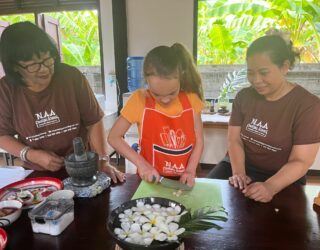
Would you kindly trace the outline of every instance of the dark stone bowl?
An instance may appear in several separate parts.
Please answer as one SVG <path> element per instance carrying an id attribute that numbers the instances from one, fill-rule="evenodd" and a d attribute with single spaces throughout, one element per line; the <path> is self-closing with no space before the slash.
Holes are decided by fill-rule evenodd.
<path id="1" fill-rule="evenodd" d="M 76 161 L 75 158 L 74 154 L 71 154 L 66 157 L 65 158 L 64 163 L 65 161 L 65 167 L 68 174 L 71 178 L 71 181 L 74 186 L 78 186 L 82 187 L 89 186 L 95 183 L 97 179 L 96 175 L 98 170 L 98 162 L 99 158 L 97 154 L 93 152 L 86 152 L 87 154 L 88 160 L 84 161 Z"/>
<path id="2" fill-rule="evenodd" d="M 185 206 L 175 201 L 164 198 L 156 197 L 144 197 L 146 198 L 141 198 L 129 201 L 124 203 L 117 208 L 112 211 L 108 218 L 107 224 L 107 228 L 110 234 L 121 248 L 125 250 L 143 250 L 147 249 L 158 250 L 173 250 L 178 248 L 182 242 L 181 238 L 178 239 L 178 241 L 170 242 L 165 242 L 153 241 L 151 245 L 147 246 L 136 244 L 130 243 L 123 240 L 118 237 L 114 232 L 114 228 L 121 228 L 121 223 L 118 216 L 126 210 L 136 206 L 138 202 L 143 202 L 146 204 L 158 204 L 165 207 L 174 207 L 178 205 L 182 208 L 181 212 L 186 210 Z"/>

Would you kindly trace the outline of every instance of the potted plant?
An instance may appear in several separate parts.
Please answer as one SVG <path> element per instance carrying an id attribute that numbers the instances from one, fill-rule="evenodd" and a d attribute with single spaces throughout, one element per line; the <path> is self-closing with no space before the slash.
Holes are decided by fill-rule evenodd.
<path id="1" fill-rule="evenodd" d="M 240 69 L 242 70 L 234 71 L 228 74 L 223 84 L 220 88 L 220 90 L 218 100 L 218 112 L 221 113 L 226 113 L 230 111 L 228 109 L 229 103 L 230 94 L 235 92 L 244 87 L 248 86 L 249 84 L 247 80 L 247 70 L 245 69 Z"/>

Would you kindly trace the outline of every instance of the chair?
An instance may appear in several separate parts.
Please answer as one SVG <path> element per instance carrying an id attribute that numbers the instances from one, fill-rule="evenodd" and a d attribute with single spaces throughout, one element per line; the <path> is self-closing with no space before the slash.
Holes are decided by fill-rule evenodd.
<path id="1" fill-rule="evenodd" d="M 0 153 L 2 153 L 6 163 L 6 165 L 9 165 L 7 166 L 12 165 L 13 167 L 14 163 L 14 160 L 16 157 L 10 154 L 6 151 L 4 149 L 0 148 Z"/>

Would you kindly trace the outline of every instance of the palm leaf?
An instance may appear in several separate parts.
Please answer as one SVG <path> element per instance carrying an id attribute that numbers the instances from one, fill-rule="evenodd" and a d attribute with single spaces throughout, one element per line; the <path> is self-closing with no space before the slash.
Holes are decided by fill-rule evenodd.
<path id="1" fill-rule="evenodd" d="M 223 228 L 219 225 L 214 222 L 222 221 L 225 222 L 227 221 L 227 217 L 226 217 L 228 214 L 223 207 L 206 207 L 195 210 L 192 215 L 191 212 L 188 213 L 183 216 L 182 217 L 179 223 L 180 227 L 186 228 L 184 229 L 187 230 L 183 233 L 182 237 L 187 237 L 196 232 L 206 230 L 213 228 L 219 230 Z"/>
<path id="2" fill-rule="evenodd" d="M 218 97 L 226 97 L 228 94 L 233 93 L 241 88 L 248 86 L 249 86 L 247 78 L 247 73 L 246 69 L 240 69 L 242 70 L 232 72 L 228 74 L 223 84 L 220 88 L 220 96 Z"/>

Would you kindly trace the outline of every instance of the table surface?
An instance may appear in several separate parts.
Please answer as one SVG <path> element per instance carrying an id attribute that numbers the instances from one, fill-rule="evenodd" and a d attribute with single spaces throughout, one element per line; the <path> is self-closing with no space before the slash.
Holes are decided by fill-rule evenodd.
<path id="1" fill-rule="evenodd" d="M 224 228 L 219 231 L 213 229 L 196 234 L 185 240 L 185 249 L 201 249 L 205 250 L 218 249 L 295 249 L 320 249 L 320 209 L 313 204 L 313 199 L 320 190 L 320 186 L 308 186 L 304 187 L 295 185 L 290 186 L 275 196 L 272 202 L 265 204 L 255 202 L 244 197 L 242 193 L 230 186 L 226 180 L 213 180 L 221 185 L 224 206 L 229 213 L 227 223 L 220 222 Z M 11 225 L 5 228 L 8 235 L 8 244 L 6 250 L 26 249 L 30 250 L 49 249 L 73 249 L 114 250 L 115 244 L 107 230 L 106 225 L 109 212 L 131 198 L 140 183 L 140 179 L 135 175 L 127 175 L 126 184 L 113 185 L 95 198 L 75 198 L 75 219 L 60 236 L 52 236 L 44 234 L 37 234 L 32 232 L 31 224 L 25 209 L 21 217 Z M 46 176 L 51 176 L 63 179 L 67 174 L 63 171 L 55 173 L 41 172 L 35 172 L 29 177 Z"/>
<path id="2" fill-rule="evenodd" d="M 222 115 L 215 113 L 213 114 L 201 114 L 203 125 L 204 128 L 211 128 L 226 129 L 228 128 L 228 124 L 230 117 L 230 115 Z"/>

